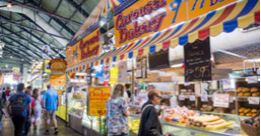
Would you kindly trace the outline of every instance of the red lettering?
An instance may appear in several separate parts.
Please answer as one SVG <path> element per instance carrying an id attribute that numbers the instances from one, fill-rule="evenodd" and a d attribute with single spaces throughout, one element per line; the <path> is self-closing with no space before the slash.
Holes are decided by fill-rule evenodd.
<path id="1" fill-rule="evenodd" d="M 123 42 L 125 42 L 127 39 L 128 32 L 126 28 L 120 28 L 120 32 L 119 30 L 120 36 L 120 43 Z"/>
<path id="2" fill-rule="evenodd" d="M 117 30 L 121 28 L 122 24 L 121 26 L 122 16 L 123 18 L 122 14 L 120 14 L 117 16 L 116 23 L 116 28 Z"/>

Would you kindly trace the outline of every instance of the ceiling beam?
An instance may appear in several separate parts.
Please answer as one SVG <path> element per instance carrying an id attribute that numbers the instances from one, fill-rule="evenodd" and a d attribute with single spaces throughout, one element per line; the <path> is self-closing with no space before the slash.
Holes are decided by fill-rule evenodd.
<path id="1" fill-rule="evenodd" d="M 65 0 L 71 5 L 79 12 L 86 18 L 89 16 L 89 12 L 88 14 L 82 7 L 81 9 L 82 4 L 86 1 L 85 0 L 81 1 L 83 2 L 78 5 L 74 0 Z"/>
<path id="2" fill-rule="evenodd" d="M 55 18 L 63 20 L 77 25 L 82 25 L 82 23 L 72 20 L 66 18 L 62 16 L 52 14 L 48 12 L 43 10 L 29 5 L 16 1 L 12 0 L 12 3 L 15 4 L 16 4 L 21 7 L 30 9 L 35 11 L 40 12 L 49 16 L 53 18 Z M 5 0 L 3 1 L 9 2 L 9 0 Z"/>
<path id="3" fill-rule="evenodd" d="M 24 28 L 39 32 L 43 34 L 48 34 L 48 35 L 60 38 L 64 39 L 69 40 L 69 39 L 63 36 L 61 36 L 50 33 L 40 30 L 30 27 L 15 23 L 16 22 L 8 21 L 10 19 L 6 20 L 1 19 L 0 21 L 4 23 L 11 24 L 21 28 Z"/>

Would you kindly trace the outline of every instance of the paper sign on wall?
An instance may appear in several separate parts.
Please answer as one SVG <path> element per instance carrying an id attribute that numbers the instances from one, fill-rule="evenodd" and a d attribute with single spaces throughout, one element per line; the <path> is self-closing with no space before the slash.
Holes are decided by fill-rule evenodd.
<path id="1" fill-rule="evenodd" d="M 207 102 L 208 100 L 208 96 L 203 95 L 202 97 L 201 95 L 201 101 L 203 102 Z"/>
<path id="2" fill-rule="evenodd" d="M 194 95 L 190 95 L 189 97 L 190 101 L 195 101 L 195 96 Z"/>
<path id="3" fill-rule="evenodd" d="M 250 76 L 252 77 L 248 77 L 246 78 L 246 82 L 248 82 L 248 84 L 254 83 L 258 83 L 258 77 L 256 76 Z"/>
<path id="4" fill-rule="evenodd" d="M 214 107 L 221 107 L 228 108 L 229 106 L 230 98 L 229 94 L 215 94 L 214 97 Z"/>
<path id="5" fill-rule="evenodd" d="M 259 101 L 259 97 L 248 97 L 248 100 L 249 104 L 258 105 L 259 105 L 260 99 Z"/>
<path id="6" fill-rule="evenodd" d="M 119 61 L 118 68 L 118 82 L 121 83 L 126 83 L 127 81 L 127 62 L 125 61 L 121 61 L 120 63 Z"/>
<path id="7" fill-rule="evenodd" d="M 179 100 L 185 100 L 185 96 L 184 95 L 180 95 L 179 98 Z"/>

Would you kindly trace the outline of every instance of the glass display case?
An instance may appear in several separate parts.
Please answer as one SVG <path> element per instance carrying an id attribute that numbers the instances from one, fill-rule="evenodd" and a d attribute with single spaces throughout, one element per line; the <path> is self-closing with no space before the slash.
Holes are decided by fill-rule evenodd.
<path id="1" fill-rule="evenodd" d="M 84 131 L 85 135 L 90 136 L 94 136 L 92 135 L 99 136 L 106 136 L 107 132 L 106 127 L 106 121 L 105 116 L 91 116 L 87 115 L 87 109 L 84 109 L 84 111 L 82 119 L 82 126 L 83 126 L 85 130 Z"/>

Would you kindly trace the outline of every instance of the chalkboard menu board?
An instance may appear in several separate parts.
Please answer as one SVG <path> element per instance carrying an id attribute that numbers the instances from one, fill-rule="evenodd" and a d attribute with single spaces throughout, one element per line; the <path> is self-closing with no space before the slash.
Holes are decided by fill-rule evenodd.
<path id="1" fill-rule="evenodd" d="M 184 47 L 185 68 L 185 81 L 198 81 L 211 80 L 212 78 L 211 66 L 211 62 L 210 57 L 211 57 L 210 48 L 210 42 L 209 37 L 204 40 L 196 40 L 195 42 L 191 43 L 187 43 Z"/>
<path id="2" fill-rule="evenodd" d="M 168 68 L 170 67 L 169 56 L 169 49 L 165 50 L 161 50 L 158 52 L 152 53 L 154 54 L 149 54 L 149 66 L 150 70 L 157 70 L 161 69 Z"/>

